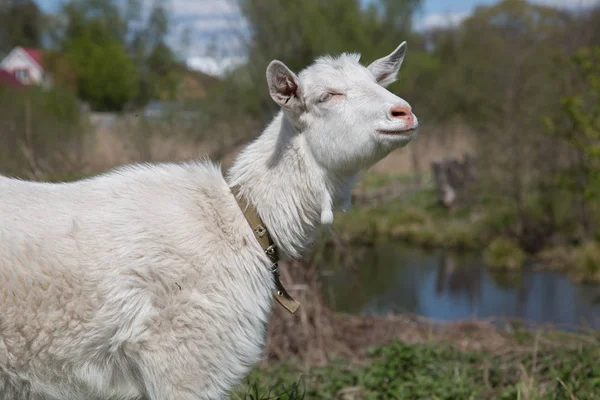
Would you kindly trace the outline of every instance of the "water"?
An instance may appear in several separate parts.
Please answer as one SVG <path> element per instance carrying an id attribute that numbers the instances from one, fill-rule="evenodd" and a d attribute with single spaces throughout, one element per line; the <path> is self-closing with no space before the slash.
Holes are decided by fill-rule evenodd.
<path id="1" fill-rule="evenodd" d="M 323 287 L 325 299 L 335 310 L 348 313 L 366 315 L 386 315 L 392 313 L 412 313 L 438 321 L 451 321 L 478 318 L 516 318 L 536 324 L 549 324 L 564 329 L 591 328 L 600 330 L 600 285 L 585 285 L 576 283 L 562 274 L 527 268 L 516 273 L 498 273 L 486 267 L 480 256 L 418 250 L 387 242 L 379 244 L 365 251 L 358 262 L 338 261 L 332 255 L 324 265 L 324 282 Z M 343 263 L 344 268 L 335 266 Z"/>

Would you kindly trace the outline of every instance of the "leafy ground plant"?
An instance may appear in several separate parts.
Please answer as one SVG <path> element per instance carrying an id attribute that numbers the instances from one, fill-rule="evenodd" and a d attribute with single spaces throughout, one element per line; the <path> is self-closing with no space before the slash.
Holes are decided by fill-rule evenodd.
<path id="1" fill-rule="evenodd" d="M 560 346 L 542 349 L 536 344 L 528 351 L 512 351 L 508 348 L 499 355 L 481 351 L 462 351 L 451 345 L 442 343 L 429 343 L 412 345 L 394 341 L 386 345 L 369 351 L 369 360 L 365 364 L 353 365 L 343 360 L 335 360 L 326 366 L 303 370 L 290 364 L 265 367 L 252 372 L 243 386 L 233 395 L 232 399 L 282 399 L 286 400 L 305 399 L 534 399 L 595 399 L 600 391 L 600 366 L 597 361 L 600 355 L 598 344 L 574 347 Z"/>

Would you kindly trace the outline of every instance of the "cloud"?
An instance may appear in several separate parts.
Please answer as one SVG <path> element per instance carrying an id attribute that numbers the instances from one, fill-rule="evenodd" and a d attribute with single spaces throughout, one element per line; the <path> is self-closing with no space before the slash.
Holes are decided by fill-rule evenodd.
<path id="1" fill-rule="evenodd" d="M 472 13 L 463 11 L 461 12 L 435 13 L 426 15 L 421 21 L 416 24 L 416 28 L 420 30 L 427 30 L 439 28 L 446 28 L 456 26 L 458 25 Z"/>
<path id="2" fill-rule="evenodd" d="M 235 0 L 171 0 L 167 3 L 172 23 L 171 36 L 169 42 L 178 49 L 180 54 L 186 58 L 195 57 L 199 60 L 210 52 L 216 52 L 223 56 L 238 56 L 244 52 L 244 45 L 248 37 L 249 27 Z M 189 46 L 185 49 L 180 48 L 182 34 L 187 28 L 189 32 Z M 208 67 L 211 71 L 214 67 Z"/>
<path id="3" fill-rule="evenodd" d="M 197 17 L 191 22 L 191 26 L 198 31 L 214 32 L 215 31 L 223 31 L 242 32 L 247 30 L 247 26 L 242 19 L 235 17 L 226 17 L 222 16 L 212 17 L 207 17 L 203 16 L 201 17 Z"/>
<path id="4" fill-rule="evenodd" d="M 241 16 L 240 10 L 234 0 L 172 0 L 168 3 L 170 9 L 177 14 L 185 14 L 189 15 L 192 14 L 219 15 L 236 14 Z"/>
<path id="5" fill-rule="evenodd" d="M 193 70 L 200 71 L 210 76 L 221 77 L 230 70 L 247 62 L 247 58 L 242 56 L 231 56 L 222 58 L 218 58 L 207 56 L 194 56 L 188 58 L 186 63 L 188 67 Z"/>
<path id="6" fill-rule="evenodd" d="M 182 24 L 186 24 L 196 31 L 211 31 L 227 29 L 231 30 L 238 29 L 240 30 L 247 29 L 247 24 L 241 12 L 236 3 L 232 0 L 172 0 L 168 3 L 172 21 L 175 25 Z"/>
<path id="7" fill-rule="evenodd" d="M 575 9 L 580 9 L 587 8 L 600 5 L 600 0 L 532 0 L 533 3 L 542 4 L 558 8 Z"/>

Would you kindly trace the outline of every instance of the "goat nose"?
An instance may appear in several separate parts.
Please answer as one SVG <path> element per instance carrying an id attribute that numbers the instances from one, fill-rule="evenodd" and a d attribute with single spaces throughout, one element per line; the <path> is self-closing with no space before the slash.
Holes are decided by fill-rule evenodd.
<path id="1" fill-rule="evenodd" d="M 389 115 L 391 119 L 402 119 L 408 122 L 412 121 L 413 117 L 411 107 L 407 104 L 398 104 L 394 106 L 389 110 Z"/>

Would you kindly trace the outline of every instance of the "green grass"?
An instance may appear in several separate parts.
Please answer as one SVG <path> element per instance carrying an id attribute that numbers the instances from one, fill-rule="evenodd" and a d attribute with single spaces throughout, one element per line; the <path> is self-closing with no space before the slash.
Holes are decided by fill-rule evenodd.
<path id="1" fill-rule="evenodd" d="M 389 344 L 372 350 L 366 363 L 359 365 L 349 363 L 344 360 L 335 360 L 325 367 L 318 367 L 306 370 L 296 367 L 291 363 L 255 369 L 232 395 L 231 399 L 280 399 L 284 400 L 307 399 L 522 399 L 595 399 L 600 391 L 600 347 L 596 345 L 571 348 L 558 346 L 540 351 L 535 345 L 528 351 L 512 351 L 508 349 L 501 354 L 494 354 L 482 351 L 461 351 L 448 344 L 436 343 L 409 345 L 395 341 Z"/>
<path id="2" fill-rule="evenodd" d="M 387 185 L 394 184 L 403 183 L 407 184 L 415 182 L 417 176 L 413 173 L 394 174 L 392 173 L 375 173 L 371 172 L 364 175 L 361 180 L 359 184 L 363 189 L 375 189 L 383 187 Z M 431 173 L 422 173 L 420 178 L 423 180 L 429 180 Z"/>
<path id="3" fill-rule="evenodd" d="M 369 238 L 374 240 L 380 237 L 391 237 L 421 247 L 433 248 L 480 249 L 483 245 L 482 225 L 469 210 L 464 210 L 459 213 L 453 213 L 438 204 L 435 189 L 426 189 L 412 193 L 407 193 L 402 199 L 377 207 L 352 208 L 346 213 L 336 215 L 335 228 L 343 235 L 350 238 Z"/>

